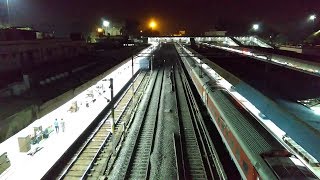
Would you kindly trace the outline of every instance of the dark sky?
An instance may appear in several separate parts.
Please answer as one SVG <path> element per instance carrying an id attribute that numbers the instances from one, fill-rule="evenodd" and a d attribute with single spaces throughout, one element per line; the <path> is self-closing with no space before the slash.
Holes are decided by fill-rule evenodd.
<path id="1" fill-rule="evenodd" d="M 38 28 L 43 28 L 54 29 L 58 32 L 73 31 L 76 29 L 81 29 L 81 31 L 87 31 L 96 27 L 100 22 L 100 17 L 106 17 L 112 19 L 124 19 L 129 18 L 139 20 L 143 27 L 151 16 L 158 21 L 160 30 L 163 34 L 172 33 L 178 30 L 184 29 L 188 32 L 202 33 L 218 24 L 221 24 L 230 30 L 231 28 L 240 30 L 249 29 L 253 22 L 259 22 L 263 26 L 271 27 L 280 31 L 285 31 L 300 26 L 308 28 L 311 23 L 307 21 L 308 15 L 312 13 L 318 13 L 318 22 L 320 18 L 320 0 L 9 0 L 11 9 L 13 22 L 17 25 L 32 25 Z"/>

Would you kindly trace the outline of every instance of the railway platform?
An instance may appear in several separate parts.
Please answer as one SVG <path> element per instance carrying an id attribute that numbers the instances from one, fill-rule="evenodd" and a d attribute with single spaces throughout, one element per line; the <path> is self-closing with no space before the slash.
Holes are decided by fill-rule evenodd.
<path id="1" fill-rule="evenodd" d="M 1 174 L 0 179 L 40 179 L 63 154 L 67 148 L 71 145 L 90 124 L 106 105 L 109 102 L 104 98 L 99 98 L 93 103 L 91 103 L 88 108 L 83 104 L 76 113 L 64 115 L 63 117 L 58 114 L 51 114 L 34 122 L 27 127 L 4 142 L 0 144 L 0 149 L 1 153 L 6 152 L 10 161 L 11 165 L 5 172 Z M 33 133 L 33 127 L 40 127 L 38 126 L 48 127 L 53 126 L 55 118 L 58 118 L 58 123 L 62 117 L 65 120 L 65 130 L 63 133 L 61 126 L 58 133 L 53 129 L 48 138 L 40 141 L 39 143 L 32 145 L 30 151 L 26 152 L 19 152 L 18 137 L 25 137 L 28 135 Z M 37 148 L 40 151 L 35 152 Z M 30 154 L 34 152 L 34 155 Z"/>
<path id="2" fill-rule="evenodd" d="M 109 82 L 104 80 L 112 78 L 117 81 L 114 84 L 114 94 L 116 95 L 130 80 L 132 76 L 132 71 L 130 70 L 122 71 L 124 67 L 120 67 L 111 73 L 103 80 L 102 80 L 92 87 L 91 87 L 60 107 L 41 118 L 35 121 L 24 129 L 20 131 L 0 144 L 0 154 L 6 153 L 11 165 L 0 175 L 0 179 L 41 179 L 47 172 L 58 160 L 65 152 L 77 139 L 104 109 L 110 101 L 110 90 L 106 88 L 102 88 L 102 84 L 107 88 Z M 32 136 L 34 136 L 34 143 L 30 143 L 30 148 L 28 143 L 19 146 L 18 138 L 22 138 L 26 143 L 31 141 Z M 77 102 L 77 111 L 75 112 L 70 111 L 71 107 L 74 102 Z M 56 132 L 54 125 L 55 118 L 58 120 L 59 128 L 59 132 Z M 64 133 L 61 125 L 61 119 L 64 119 L 65 128 Z M 39 133 L 40 129 L 42 132 L 47 131 L 46 135 Z M 138 72 L 137 68 L 134 72 Z"/>
<path id="3" fill-rule="evenodd" d="M 113 91 L 114 97 L 119 97 L 119 92 L 123 92 L 134 80 L 135 75 L 139 74 L 140 70 L 148 69 L 148 59 L 156 49 L 157 43 L 148 48 L 144 49 L 140 53 L 109 70 L 105 72 L 105 77 L 96 77 L 101 79 L 84 91 L 69 101 L 46 115 L 36 120 L 23 129 L 0 144 L 0 155 L 6 154 L 10 166 L 0 174 L 0 179 L 41 179 L 56 163 L 74 143 L 90 126 L 91 128 L 93 122 L 100 120 L 96 117 L 100 116 L 102 111 L 106 111 L 106 107 L 109 103 L 111 99 L 110 79 L 113 78 Z M 64 119 L 65 131 L 60 127 L 60 132 L 55 132 L 54 122 L 57 118 L 59 126 L 61 125 L 61 119 Z"/>

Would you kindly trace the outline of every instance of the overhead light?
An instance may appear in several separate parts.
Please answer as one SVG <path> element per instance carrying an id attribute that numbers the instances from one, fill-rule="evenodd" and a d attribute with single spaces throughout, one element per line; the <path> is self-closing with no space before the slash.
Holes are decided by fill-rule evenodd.
<path id="1" fill-rule="evenodd" d="M 309 20 L 314 21 L 316 19 L 316 15 L 314 14 L 309 16 Z"/>
<path id="2" fill-rule="evenodd" d="M 103 31 L 103 29 L 101 28 L 97 28 L 97 32 L 102 33 Z"/>
<path id="3" fill-rule="evenodd" d="M 103 26 L 108 27 L 110 24 L 110 22 L 106 20 L 103 21 Z"/>
<path id="4" fill-rule="evenodd" d="M 259 24 L 253 24 L 252 28 L 256 31 L 259 29 Z"/>

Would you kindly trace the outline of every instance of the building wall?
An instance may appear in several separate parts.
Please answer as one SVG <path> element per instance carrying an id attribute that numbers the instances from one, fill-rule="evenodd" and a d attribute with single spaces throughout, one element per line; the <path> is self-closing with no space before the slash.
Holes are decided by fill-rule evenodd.
<path id="1" fill-rule="evenodd" d="M 86 52 L 90 50 L 90 47 L 83 41 L 58 40 L 54 39 L 55 40 L 45 40 L 23 41 L 8 41 L 0 42 L 0 72 L 20 69 L 22 67 L 35 65 L 54 60 L 61 58 L 68 58 L 73 57 Z"/>

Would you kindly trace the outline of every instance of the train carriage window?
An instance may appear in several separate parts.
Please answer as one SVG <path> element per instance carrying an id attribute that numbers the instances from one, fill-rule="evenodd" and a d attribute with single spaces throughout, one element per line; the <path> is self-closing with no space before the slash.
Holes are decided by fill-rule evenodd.
<path id="1" fill-rule="evenodd" d="M 230 143 L 229 143 L 232 150 L 234 147 L 234 143 L 233 139 L 230 138 Z"/>
<path id="2" fill-rule="evenodd" d="M 248 164 L 244 161 L 242 161 L 242 165 L 244 173 L 247 175 L 248 175 Z"/>
<path id="3" fill-rule="evenodd" d="M 235 155 L 237 160 L 240 161 L 240 152 L 239 148 L 236 148 Z"/>
<path id="4" fill-rule="evenodd" d="M 230 140 L 229 134 L 229 130 L 227 126 L 225 126 L 225 136 Z"/>
<path id="5" fill-rule="evenodd" d="M 224 123 L 222 123 L 222 130 L 224 134 L 224 132 L 226 127 Z"/>

